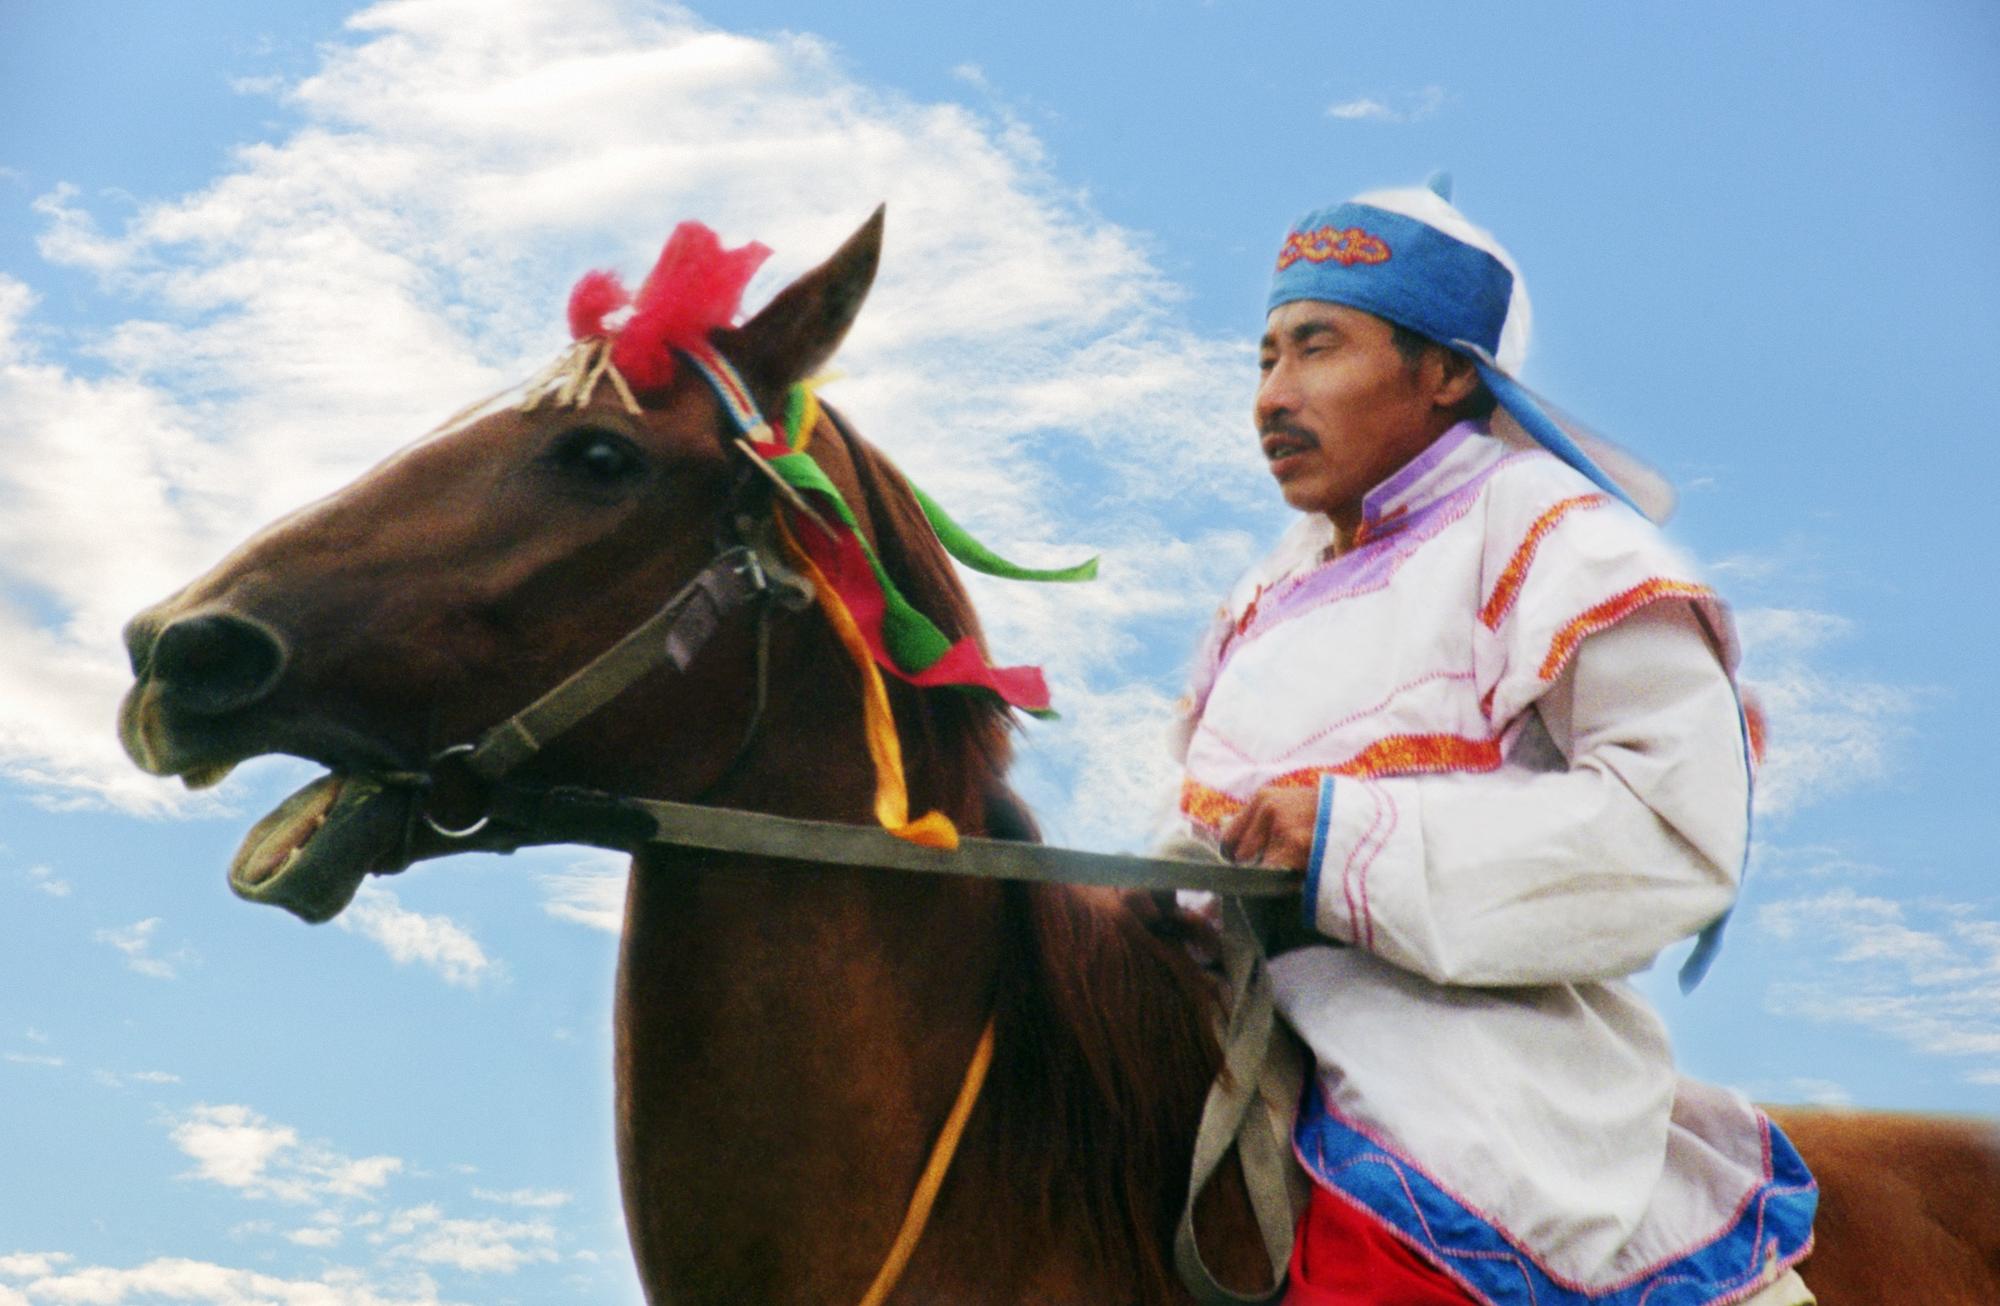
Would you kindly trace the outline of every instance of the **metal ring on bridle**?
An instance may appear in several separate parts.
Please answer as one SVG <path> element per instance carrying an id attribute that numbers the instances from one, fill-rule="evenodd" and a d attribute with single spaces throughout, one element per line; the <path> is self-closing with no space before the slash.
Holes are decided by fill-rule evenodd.
<path id="1" fill-rule="evenodd" d="M 492 819 L 490 813 L 479 816 L 475 821 L 461 828 L 451 828 L 440 823 L 426 808 L 419 809 L 419 815 L 431 830 L 442 837 L 455 840 L 469 838 L 486 828 Z M 434 775 L 437 765 L 450 757 L 466 755 L 475 751 L 476 745 L 469 743 L 461 743 L 444 748 L 433 755 L 429 762 L 429 768 Z"/>

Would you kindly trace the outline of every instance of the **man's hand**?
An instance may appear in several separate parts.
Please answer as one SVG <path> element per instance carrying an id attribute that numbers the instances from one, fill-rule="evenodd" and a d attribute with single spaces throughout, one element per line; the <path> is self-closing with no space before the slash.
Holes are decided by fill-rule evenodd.
<path id="1" fill-rule="evenodd" d="M 1229 860 L 1283 870 L 1305 870 L 1310 855 L 1317 815 L 1318 786 L 1308 787 L 1267 787 L 1257 792 L 1246 806 L 1222 828 L 1220 849 Z"/>

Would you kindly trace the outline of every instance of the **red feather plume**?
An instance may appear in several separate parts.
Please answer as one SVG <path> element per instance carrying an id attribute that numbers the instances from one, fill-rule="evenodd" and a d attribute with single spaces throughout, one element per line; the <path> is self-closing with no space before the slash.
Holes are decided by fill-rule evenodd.
<path id="1" fill-rule="evenodd" d="M 674 375 L 675 349 L 705 344 L 711 330 L 731 324 L 737 313 L 745 286 L 772 251 L 755 241 L 734 250 L 724 250 L 716 234 L 700 222 L 680 223 L 666 243 L 659 259 L 634 299 L 614 272 L 592 271 L 575 283 L 567 311 L 574 339 L 609 334 L 613 337 L 612 361 L 636 391 L 666 386 Z M 606 331 L 604 317 L 629 304 L 635 308 L 630 318 L 614 332 Z"/>

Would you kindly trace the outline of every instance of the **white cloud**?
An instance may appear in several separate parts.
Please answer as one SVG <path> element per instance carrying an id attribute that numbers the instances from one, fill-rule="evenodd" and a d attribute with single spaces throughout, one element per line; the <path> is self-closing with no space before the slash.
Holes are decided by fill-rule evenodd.
<path id="1" fill-rule="evenodd" d="M 447 1265 L 468 1272 L 510 1274 L 529 1264 L 557 1261 L 555 1228 L 546 1221 L 473 1220 L 448 1217 L 433 1203 L 396 1212 L 386 1221 L 379 1232 L 369 1234 L 370 1242 L 390 1245 L 393 1254 L 426 1264 Z"/>
<path id="2" fill-rule="evenodd" d="M 185 1258 L 163 1257 L 129 1268 L 94 1266 L 45 1272 L 25 1285 L 24 1293 L 12 1300 L 44 1306 L 145 1306 L 163 1302 L 186 1302 L 206 1306 L 445 1306 L 432 1283 L 418 1275 L 408 1287 L 382 1288 L 350 1269 L 332 1269 L 315 1279 L 296 1279 Z M 11 1300 L 0 1296 L 0 1306 Z"/>
<path id="3" fill-rule="evenodd" d="M 93 934 L 96 942 L 109 946 L 124 955 L 128 969 L 151 978 L 170 980 L 178 977 L 179 967 L 195 959 L 192 950 L 184 946 L 166 958 L 152 954 L 153 937 L 162 922 L 161 918 L 153 917 L 138 921 L 129 926 L 113 929 L 100 929 Z"/>
<path id="4" fill-rule="evenodd" d="M 287 1232 L 284 1236 L 286 1240 L 296 1245 L 318 1248 L 337 1246 L 343 1236 L 340 1212 L 324 1210 L 316 1213 L 312 1224 Z"/>
<path id="5" fill-rule="evenodd" d="M 1830 1107 L 1852 1106 L 1853 1102 L 1852 1094 L 1842 1085 L 1834 1081 L 1808 1077 L 1796 1077 L 1787 1082 L 1789 1090 L 1798 1100 L 1811 1105 Z"/>
<path id="6" fill-rule="evenodd" d="M 1828 669 L 1821 654 L 1826 645 L 1852 634 L 1853 622 L 1838 615 L 1800 608 L 1744 608 L 1736 617 L 1744 648 L 1743 683 L 1751 701 L 1766 719 L 1765 756 L 1757 778 L 1757 809 L 1763 815 L 1775 817 L 1888 777 L 1899 741 L 1906 736 L 1922 695 L 1915 689 L 1871 681 Z"/>
<path id="7" fill-rule="evenodd" d="M 132 1084 L 168 1085 L 182 1083 L 181 1077 L 168 1072 L 146 1071 L 119 1073 L 100 1069 L 93 1072 L 93 1078 L 99 1083 L 110 1088 L 123 1088 Z"/>
<path id="8" fill-rule="evenodd" d="M 1773 1011 L 1826 1023 L 1860 1026 L 1897 1040 L 1920 1054 L 1965 1061 L 1962 1077 L 1981 1083 L 2000 1071 L 2000 921 L 1973 904 L 1937 901 L 1899 902 L 1838 887 L 1820 894 L 1770 903 L 1756 912 L 1756 926 L 1780 943 L 1798 945 L 1779 972 L 1788 977 L 1771 985 L 1767 1001 Z"/>
<path id="9" fill-rule="evenodd" d="M 437 972 L 447 983 L 474 989 L 498 969 L 471 934 L 448 917 L 427 915 L 403 908 L 394 893 L 371 883 L 363 885 L 350 907 L 336 921 L 341 928 L 359 933 L 379 944 L 398 964 L 419 963 Z"/>
<path id="10" fill-rule="evenodd" d="M 1346 120 L 1398 120 L 1396 114 L 1384 102 L 1368 97 L 1364 97 L 1335 104 L 1327 110 L 1329 116 Z"/>
<path id="11" fill-rule="evenodd" d="M 1840 849 L 1829 845 L 1796 845 L 1776 844 L 1760 840 L 1753 844 L 1751 860 L 1753 872 L 1758 878 L 1863 879 L 1877 878 L 1889 874 L 1886 868 L 1855 859 Z"/>
<path id="12" fill-rule="evenodd" d="M 674 11 L 608 1 L 553 10 L 415 0 L 367 11 L 315 74 L 285 93 L 306 124 L 289 137 L 245 148 L 211 186 L 139 209 L 114 231 L 70 188 L 43 196 L 45 256 L 98 274 L 126 316 L 93 339 L 90 370 L 42 344 L 28 287 L 0 278 L 0 396 L 15 456 L 0 470 L 0 492 L 18 506 L 0 529 L 0 591 L 33 592 L 58 621 L 0 609 L 0 769 L 45 794 L 152 811 L 183 810 L 191 800 L 128 769 L 103 726 L 125 681 L 116 632 L 130 612 L 182 583 L 255 525 L 341 482 L 464 402 L 537 368 L 560 342 L 562 296 L 580 271 L 609 264 L 640 273 L 674 219 L 699 215 L 733 241 L 756 236 L 779 251 L 751 301 L 825 255 L 879 199 L 891 203 L 882 278 L 840 361 L 848 376 L 829 396 L 1002 552 L 1067 556 L 1079 524 L 1112 515 L 1131 541 L 1187 548 L 1188 484 L 1211 496 L 1201 523 L 1262 532 L 1270 494 L 1248 450 L 1248 346 L 1198 337 L 1173 324 L 1174 289 L 1145 258 L 1140 240 L 1097 216 L 1047 172 L 1039 142 L 1018 123 L 880 93 L 853 82 L 821 44 L 800 36 L 751 39 L 716 31 Z M 1000 657 L 1041 660 L 1111 702 L 1137 673 L 1107 656 L 1153 617 L 1119 602 L 1121 579 L 1039 600 L 1018 586 L 986 609 Z M 1090 771 L 1121 726 L 1099 729 L 1072 709 L 1069 723 L 1039 735 L 1061 766 Z M 601 903 L 584 899 L 569 918 L 603 923 Z"/>
<path id="13" fill-rule="evenodd" d="M 399 1158 L 382 1155 L 356 1159 L 342 1155 L 321 1144 L 302 1140 L 296 1130 L 270 1121 L 244 1105 L 200 1105 L 176 1119 L 170 1138 L 197 1166 L 191 1175 L 240 1192 L 243 1196 L 295 1203 L 333 1199 L 372 1199 L 404 1164 Z"/>
<path id="14" fill-rule="evenodd" d="M 568 1204 L 572 1199 L 572 1194 L 563 1191 L 522 1188 L 506 1191 L 495 1191 L 475 1188 L 472 1195 L 482 1200 L 503 1204 L 538 1209 L 551 1209 Z"/>
<path id="15" fill-rule="evenodd" d="M 602 853 L 574 863 L 560 871 L 543 874 L 539 879 L 544 895 L 543 910 L 552 917 L 581 924 L 616 935 L 622 931 L 629 858 L 621 854 Z"/>
<path id="16" fill-rule="evenodd" d="M 1393 123 L 1415 123 L 1434 117 L 1444 106 L 1450 98 L 1442 86 L 1430 85 L 1412 94 L 1395 97 L 1395 104 L 1370 96 L 1363 96 L 1334 104 L 1327 109 L 1327 116 L 1346 121 L 1371 121 Z"/>
<path id="17" fill-rule="evenodd" d="M 73 888 L 69 882 L 59 877 L 47 866 L 37 865 L 27 868 L 24 874 L 33 887 L 52 897 L 69 897 Z"/>
<path id="18" fill-rule="evenodd" d="M 60 1068 L 66 1064 L 66 1059 L 60 1056 L 43 1054 L 30 1054 L 9 1052 L 4 1055 L 4 1059 L 10 1063 L 47 1068 Z"/>
<path id="19" fill-rule="evenodd" d="M 1738 632 L 1746 649 L 1755 649 L 1761 657 L 1809 652 L 1851 634 L 1854 627 L 1850 620 L 1835 614 L 1796 608 L 1760 607 L 1743 609 L 1735 614 Z"/>
<path id="20" fill-rule="evenodd" d="M 19 1277 L 39 1277 L 54 1273 L 56 1267 L 68 1263 L 72 1258 L 69 1254 L 57 1252 L 45 1253 L 18 1252 L 9 1254 L 0 1254 L 0 1276 Z"/>

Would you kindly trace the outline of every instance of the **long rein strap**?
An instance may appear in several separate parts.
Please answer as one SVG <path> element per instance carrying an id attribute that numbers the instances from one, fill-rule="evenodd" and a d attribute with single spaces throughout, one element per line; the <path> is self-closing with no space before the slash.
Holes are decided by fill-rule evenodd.
<path id="1" fill-rule="evenodd" d="M 1189 889 L 1234 896 L 1275 897 L 1299 893 L 1303 873 L 1214 862 L 1100 853 L 964 835 L 956 851 L 915 845 L 878 828 L 650 799 L 638 799 L 567 786 L 545 788 L 508 785 L 495 790 L 490 806 L 494 820 L 552 842 L 571 842 L 630 852 L 652 844 L 819 864 L 1006 880 L 1160 890 Z"/>

